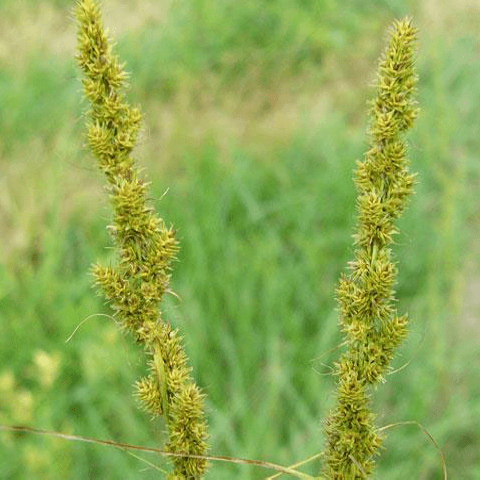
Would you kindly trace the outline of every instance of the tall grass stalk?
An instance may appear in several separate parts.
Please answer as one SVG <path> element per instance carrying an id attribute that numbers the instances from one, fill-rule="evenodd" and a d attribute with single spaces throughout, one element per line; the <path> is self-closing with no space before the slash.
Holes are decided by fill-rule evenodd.
<path id="1" fill-rule="evenodd" d="M 359 163 L 356 173 L 358 224 L 354 239 L 355 246 L 354 259 L 349 265 L 349 273 L 342 276 L 337 291 L 341 328 L 345 335 L 347 350 L 336 365 L 338 375 L 337 406 L 326 422 L 327 443 L 325 473 L 329 479 L 361 479 L 371 474 L 374 466 L 373 458 L 381 444 L 381 437 L 374 424 L 375 415 L 369 408 L 370 389 L 383 380 L 396 349 L 407 333 L 407 316 L 397 314 L 393 287 L 396 281 L 397 272 L 390 247 L 398 230 L 394 222 L 402 213 L 413 190 L 414 176 L 407 169 L 406 146 L 403 135 L 412 125 L 418 113 L 413 97 L 417 80 L 414 68 L 414 46 L 417 32 L 408 18 L 394 23 L 390 40 L 379 66 L 377 78 L 377 96 L 370 104 L 370 128 L 371 144 L 363 162 Z"/>
<path id="2" fill-rule="evenodd" d="M 150 357 L 150 375 L 137 383 L 138 396 L 147 410 L 154 415 L 164 416 L 168 431 L 167 450 L 176 453 L 203 455 L 207 452 L 207 426 L 203 411 L 203 395 L 192 380 L 181 338 L 160 313 L 159 304 L 169 285 L 171 266 L 178 249 L 174 230 L 167 227 L 147 203 L 148 185 L 141 177 L 130 154 L 135 145 L 142 118 L 140 111 L 126 104 L 122 90 L 125 86 L 126 74 L 112 50 L 103 26 L 99 8 L 93 0 L 83 0 L 77 4 L 76 16 L 78 21 L 78 62 L 84 73 L 83 85 L 85 94 L 91 106 L 88 116 L 88 142 L 100 168 L 104 172 L 114 214 L 113 224 L 109 227 L 119 259 L 116 267 L 96 265 L 93 270 L 96 282 L 113 309 L 122 329 L 131 333 L 137 342 L 141 343 Z M 206 472 L 207 462 L 203 458 L 173 457 L 174 470 L 169 479 L 198 478 Z"/>

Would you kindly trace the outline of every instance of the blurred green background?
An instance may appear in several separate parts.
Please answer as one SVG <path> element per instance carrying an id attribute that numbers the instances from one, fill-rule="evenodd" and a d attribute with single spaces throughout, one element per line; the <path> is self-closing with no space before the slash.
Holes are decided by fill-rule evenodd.
<path id="1" fill-rule="evenodd" d="M 340 354 L 334 288 L 352 253 L 355 204 L 353 169 L 368 147 L 366 107 L 387 28 L 395 18 L 412 15 L 421 32 L 418 55 L 420 117 L 409 136 L 412 170 L 419 172 L 416 193 L 401 221 L 395 252 L 399 264 L 398 309 L 411 317 L 410 335 L 396 357 L 393 368 L 400 369 L 373 393 L 379 426 L 414 419 L 425 426 L 445 453 L 451 479 L 480 480 L 480 243 L 479 239 L 480 123 L 480 2 L 463 0 L 457 2 L 392 0 L 336 2 L 332 0 L 103 0 L 103 15 L 131 76 L 130 100 L 144 109 L 145 126 L 135 155 L 152 184 L 152 200 L 167 223 L 176 226 L 181 247 L 171 286 L 181 299 L 170 296 L 162 304 L 167 317 L 182 330 L 196 379 L 207 394 L 212 454 L 266 460 L 287 466 L 316 454 L 323 448 L 322 421 L 336 399 L 330 367 Z M 79 74 L 74 62 L 76 35 L 70 0 L 1 0 L 0 9 L 0 424 L 17 424 L 151 446 L 162 446 L 163 425 L 139 410 L 131 386 L 145 371 L 143 355 L 106 315 L 111 312 L 91 287 L 90 265 L 113 260 L 106 228 L 111 215 L 101 176 L 85 144 Z M 0 476 L 6 479 L 154 479 L 164 475 L 125 452 L 95 445 L 0 431 Z M 428 438 L 412 425 L 389 429 L 375 478 L 383 479 L 442 479 L 440 455 Z M 214 463 L 207 478 L 256 479 L 274 473 L 257 468 Z M 163 458 L 142 454 L 148 461 L 168 469 Z M 318 472 L 319 460 L 302 467 L 308 473 Z M 69 334 L 89 317 L 67 344 Z"/>

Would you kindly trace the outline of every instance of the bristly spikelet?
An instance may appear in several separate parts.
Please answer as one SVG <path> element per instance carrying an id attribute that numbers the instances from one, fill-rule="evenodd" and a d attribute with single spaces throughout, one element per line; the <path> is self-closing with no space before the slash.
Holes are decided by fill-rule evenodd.
<path id="1" fill-rule="evenodd" d="M 157 217 L 152 206 L 147 204 L 148 184 L 140 177 L 130 154 L 135 145 L 142 118 L 140 111 L 126 103 L 122 90 L 126 85 L 126 74 L 117 57 L 113 55 L 107 34 L 103 28 L 99 8 L 93 0 L 83 0 L 77 3 L 76 16 L 78 23 L 78 62 L 84 73 L 83 86 L 91 107 L 88 113 L 87 136 L 89 145 L 108 181 L 107 187 L 114 213 L 113 224 L 109 226 L 118 256 L 118 263 L 115 267 L 95 265 L 93 271 L 96 282 L 113 309 L 122 329 L 131 333 L 151 357 L 149 377 L 137 382 L 137 394 L 146 409 L 154 415 L 163 415 L 170 435 L 167 447 L 170 451 L 187 454 L 205 455 L 207 450 L 207 426 L 203 411 L 203 397 L 191 378 L 191 370 L 179 336 L 161 317 L 159 306 L 162 296 L 169 286 L 171 266 L 178 250 L 175 231 L 166 227 L 162 219 Z M 173 461 L 175 469 L 172 475 L 176 478 L 200 478 L 205 472 L 208 464 L 202 459 L 175 456 Z"/>
<path id="2" fill-rule="evenodd" d="M 207 447 L 203 438 L 202 420 L 203 414 L 203 396 L 196 385 L 192 384 L 181 391 L 179 395 L 172 400 L 170 414 L 172 418 L 172 422 L 175 426 L 171 431 L 167 448 L 170 452 L 185 452 L 183 453 L 201 454 Z M 176 463 L 176 472 L 180 472 L 186 478 L 191 479 L 195 479 L 200 477 L 202 473 L 207 467 L 207 460 L 192 458 L 185 460 L 176 456 L 173 461 Z M 194 444 L 190 438 L 196 438 L 198 443 Z M 192 450 L 192 444 L 196 445 Z"/>
<path id="3" fill-rule="evenodd" d="M 373 471 L 374 460 L 382 441 L 374 425 L 375 416 L 369 409 L 369 391 L 372 384 L 382 381 L 397 347 L 407 334 L 407 317 L 395 314 L 393 289 L 397 274 L 389 246 L 398 230 L 393 223 L 401 214 L 413 190 L 414 175 L 408 172 L 405 143 L 402 134 L 411 126 L 418 113 L 413 96 L 417 79 L 414 69 L 414 51 L 416 32 L 409 18 L 394 23 L 390 41 L 380 62 L 377 79 L 377 97 L 370 105 L 370 124 L 368 132 L 371 138 L 371 145 L 363 162 L 359 162 L 355 178 L 358 194 L 357 200 L 358 222 L 355 236 L 355 259 L 349 265 L 349 274 L 341 277 L 336 293 L 339 307 L 341 329 L 345 334 L 348 348 L 336 366 L 338 375 L 337 406 L 326 422 L 327 448 L 325 455 L 324 475 L 332 479 L 363 479 Z"/>

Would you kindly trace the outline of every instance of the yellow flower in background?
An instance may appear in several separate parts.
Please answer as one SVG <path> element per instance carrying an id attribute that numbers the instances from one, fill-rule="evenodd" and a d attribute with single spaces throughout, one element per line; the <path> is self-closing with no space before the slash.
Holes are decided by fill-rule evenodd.
<path id="1" fill-rule="evenodd" d="M 9 392 L 13 391 L 15 387 L 15 378 L 13 372 L 9 369 L 5 371 L 0 375 L 0 393 L 2 393 L 2 397 Z"/>
<path id="2" fill-rule="evenodd" d="M 55 353 L 50 355 L 42 350 L 37 350 L 34 355 L 34 362 L 36 369 L 38 379 L 40 383 L 43 387 L 48 388 L 52 386 L 58 376 L 60 368 L 60 353 Z"/>

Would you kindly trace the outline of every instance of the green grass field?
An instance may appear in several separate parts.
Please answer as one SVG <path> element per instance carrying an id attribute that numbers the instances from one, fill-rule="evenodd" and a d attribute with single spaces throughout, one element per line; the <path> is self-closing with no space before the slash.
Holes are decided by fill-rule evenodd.
<path id="1" fill-rule="evenodd" d="M 348 9 L 330 1 L 299 0 L 191 1 L 103 0 L 104 18 L 131 75 L 130 101 L 143 107 L 145 126 L 135 155 L 152 184 L 152 197 L 160 215 L 177 229 L 181 248 L 171 281 L 175 293 L 164 301 L 164 313 L 183 333 L 196 380 L 206 393 L 212 454 L 271 461 L 286 466 L 314 455 L 323 449 L 322 421 L 335 401 L 335 385 L 329 369 L 340 354 L 335 348 L 342 340 L 338 330 L 334 288 L 352 253 L 355 206 L 353 169 L 368 147 L 366 105 L 387 26 L 396 18 L 411 14 L 420 30 L 418 59 L 420 116 L 410 137 L 411 170 L 419 172 L 416 193 L 402 219 L 395 252 L 399 268 L 398 309 L 410 315 L 410 335 L 394 361 L 394 372 L 372 397 L 379 425 L 415 420 L 425 426 L 443 450 L 451 479 L 480 480 L 480 204 L 478 200 L 480 136 L 480 5 L 463 1 L 453 4 L 399 0 L 352 2 Z M 85 145 L 80 77 L 74 61 L 76 34 L 69 0 L 2 0 L 0 7 L 0 425 L 15 424 L 161 448 L 163 424 L 140 411 L 131 386 L 145 371 L 143 354 L 106 315 L 111 313 L 91 286 L 90 265 L 113 257 L 107 229 L 111 214 L 101 175 Z M 2 479 L 163 479 L 163 474 L 128 453 L 101 446 L 0 431 L 0 475 Z M 375 478 L 389 480 L 442 478 L 441 459 L 433 444 L 413 425 L 389 429 Z M 254 467 L 213 463 L 207 479 L 257 479 L 275 473 Z M 139 456 L 166 469 L 166 460 L 146 453 Z M 306 473 L 317 474 L 321 459 L 302 468 Z M 90 315 L 68 343 L 70 333 Z"/>

